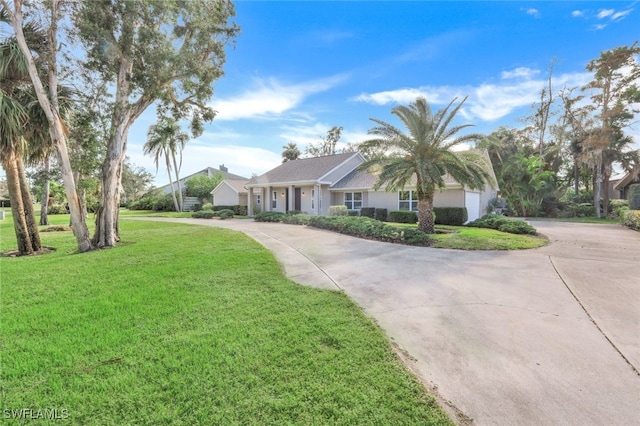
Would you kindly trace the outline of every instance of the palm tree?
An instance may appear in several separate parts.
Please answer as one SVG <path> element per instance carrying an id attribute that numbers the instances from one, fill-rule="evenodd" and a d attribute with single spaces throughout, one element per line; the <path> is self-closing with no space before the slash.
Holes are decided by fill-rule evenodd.
<path id="1" fill-rule="evenodd" d="M 419 229 L 427 233 L 434 233 L 433 201 L 435 190 L 444 188 L 447 174 L 456 181 L 472 189 L 480 189 L 487 183 L 494 184 L 486 158 L 479 154 L 470 151 L 460 152 L 451 151 L 454 147 L 467 142 L 480 140 L 482 136 L 475 133 L 456 137 L 457 132 L 471 125 L 452 126 L 452 122 L 466 98 L 451 110 L 455 98 L 443 109 L 433 114 L 425 98 L 419 97 L 416 101 L 406 106 L 395 106 L 391 112 L 400 119 L 408 131 L 408 134 L 390 124 L 377 119 L 370 119 L 378 125 L 367 132 L 376 137 L 363 143 L 364 148 L 382 149 L 388 154 L 369 159 L 362 164 L 360 169 L 377 168 L 379 173 L 375 190 L 385 185 L 387 191 L 402 190 L 409 185 L 415 184 L 415 190 L 417 194 Z"/>
<path id="2" fill-rule="evenodd" d="M 0 43 L 0 88 L 0 160 L 7 176 L 7 183 L 11 201 L 12 213 L 18 246 L 18 254 L 23 255 L 33 254 L 41 250 L 41 244 L 25 170 L 23 158 L 28 148 L 25 137 L 26 130 L 39 124 L 31 122 L 29 107 L 32 99 L 32 93 L 25 61 L 14 39 L 9 39 Z"/>
<path id="3" fill-rule="evenodd" d="M 171 118 L 162 118 L 160 122 L 150 127 L 147 136 L 147 141 L 144 146 L 144 153 L 147 155 L 153 155 L 157 169 L 160 157 L 164 156 L 170 183 L 174 204 L 177 212 L 182 211 L 183 203 L 182 189 L 180 182 L 179 173 L 182 163 L 182 152 L 190 137 L 183 132 L 177 122 Z M 178 195 L 179 199 L 176 199 L 176 193 L 171 175 L 172 169 L 175 173 L 178 189 Z M 179 161 L 175 158 L 179 156 Z"/>
<path id="4" fill-rule="evenodd" d="M 283 145 L 283 150 L 282 154 L 283 160 L 282 162 L 284 163 L 288 161 L 292 161 L 298 159 L 301 154 L 301 153 L 296 143 L 292 142 L 291 142 L 284 146 Z"/>

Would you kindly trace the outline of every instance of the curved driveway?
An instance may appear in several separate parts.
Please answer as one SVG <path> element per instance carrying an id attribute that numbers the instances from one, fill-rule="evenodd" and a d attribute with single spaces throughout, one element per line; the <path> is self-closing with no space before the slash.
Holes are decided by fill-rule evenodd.
<path id="1" fill-rule="evenodd" d="M 368 241 L 302 226 L 260 223 L 246 220 L 212 221 L 181 219 L 176 221 L 225 227 L 245 232 L 273 251 L 284 266 L 288 276 L 301 284 L 343 290 L 375 319 L 400 348 L 408 365 L 441 399 L 458 423 L 482 425 L 640 425 L 640 234 L 615 225 L 593 225 L 538 221 L 534 225 L 551 240 L 549 246 L 533 250 L 503 252 L 493 251 L 462 251 L 411 247 Z"/>

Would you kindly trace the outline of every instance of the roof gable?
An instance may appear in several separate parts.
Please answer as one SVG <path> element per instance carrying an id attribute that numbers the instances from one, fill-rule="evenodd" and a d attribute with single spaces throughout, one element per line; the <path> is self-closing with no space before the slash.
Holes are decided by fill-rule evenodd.
<path id="1" fill-rule="evenodd" d="M 315 182 L 320 180 L 344 163 L 350 159 L 362 155 L 356 152 L 346 153 L 320 157 L 304 158 L 286 162 L 260 176 L 252 178 L 248 184 L 251 185 L 267 185 L 301 182 Z"/>

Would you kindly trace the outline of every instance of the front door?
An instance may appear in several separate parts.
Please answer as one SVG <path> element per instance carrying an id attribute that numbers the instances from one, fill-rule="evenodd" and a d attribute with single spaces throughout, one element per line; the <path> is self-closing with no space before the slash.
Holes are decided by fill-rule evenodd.
<path id="1" fill-rule="evenodd" d="M 295 195 L 294 200 L 294 210 L 297 211 L 301 211 L 301 188 L 295 188 L 294 190 Z"/>

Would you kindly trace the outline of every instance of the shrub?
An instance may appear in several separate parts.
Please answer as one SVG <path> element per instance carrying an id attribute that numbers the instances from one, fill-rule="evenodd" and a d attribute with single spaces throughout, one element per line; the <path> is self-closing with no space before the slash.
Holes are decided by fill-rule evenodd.
<path id="1" fill-rule="evenodd" d="M 387 221 L 387 209 L 385 208 L 376 208 L 374 214 L 374 219 L 380 221 Z"/>
<path id="2" fill-rule="evenodd" d="M 360 216 L 365 217 L 374 218 L 375 216 L 375 210 L 377 210 L 373 207 L 362 207 L 360 211 Z"/>
<path id="3" fill-rule="evenodd" d="M 212 203 L 206 203 L 203 205 L 202 206 L 201 210 L 213 210 L 213 206 Z"/>
<path id="4" fill-rule="evenodd" d="M 493 214 L 488 214 L 467 224 L 466 226 L 481 228 L 488 228 L 498 230 L 502 232 L 517 234 L 526 234 L 535 235 L 537 232 L 534 227 L 521 220 Z"/>
<path id="5" fill-rule="evenodd" d="M 344 205 L 332 205 L 334 206 L 329 206 L 329 216 L 347 216 L 348 214 L 348 210 L 346 206 Z"/>
<path id="6" fill-rule="evenodd" d="M 261 213 L 262 210 L 260 205 L 258 204 L 254 204 L 252 207 L 253 212 L 252 212 L 254 216 L 260 213 Z"/>
<path id="7" fill-rule="evenodd" d="M 635 230 L 640 231 L 640 210 L 626 210 L 624 214 L 622 223 L 626 226 L 630 228 Z"/>
<path id="8" fill-rule="evenodd" d="M 261 212 L 255 215 L 254 217 L 254 221 L 265 222 L 283 223 L 286 216 L 284 213 L 278 212 L 271 212 Z"/>
<path id="9" fill-rule="evenodd" d="M 628 207 L 630 205 L 629 204 L 628 200 L 622 199 L 611 199 L 609 202 L 610 209 L 614 211 L 621 207 L 625 207 L 624 206 Z"/>
<path id="10" fill-rule="evenodd" d="M 365 217 L 323 216 L 310 216 L 309 225 L 315 227 L 341 233 L 346 235 L 386 242 L 392 242 L 412 245 L 429 246 L 432 241 L 428 234 L 413 228 L 397 227 L 380 221 Z"/>
<path id="11" fill-rule="evenodd" d="M 210 209 L 205 209 L 192 213 L 192 218 L 199 218 L 210 219 L 216 216 L 216 212 Z"/>
<path id="12" fill-rule="evenodd" d="M 225 209 L 215 212 L 218 217 L 222 220 L 226 219 L 231 218 L 233 217 L 235 213 L 234 210 L 230 209 Z"/>
<path id="13" fill-rule="evenodd" d="M 630 210 L 640 210 L 640 184 L 634 184 L 629 186 L 628 193 L 629 194 L 628 205 Z"/>
<path id="14" fill-rule="evenodd" d="M 66 214 L 70 213 L 65 205 L 55 204 L 57 205 L 52 205 L 48 206 L 47 211 L 48 216 L 49 215 Z"/>
<path id="15" fill-rule="evenodd" d="M 412 224 L 417 223 L 418 219 L 416 213 L 412 211 L 400 210 L 396 210 L 398 211 L 393 211 L 389 212 L 388 219 L 389 222 L 401 223 L 405 223 Z"/>
<path id="16" fill-rule="evenodd" d="M 155 197 L 152 203 L 152 210 L 157 211 L 164 211 L 166 212 L 171 211 L 175 211 L 175 207 L 172 194 L 166 194 Z"/>
<path id="17" fill-rule="evenodd" d="M 355 217 L 359 216 L 358 211 L 359 210 L 348 210 L 348 216 Z"/>
<path id="18" fill-rule="evenodd" d="M 466 207 L 434 207 L 435 219 L 435 223 L 445 225 L 462 226 L 468 219 L 468 213 Z"/>
<path id="19" fill-rule="evenodd" d="M 525 222 L 520 220 L 514 219 L 499 226 L 498 229 L 499 231 L 513 234 L 525 234 L 534 235 L 537 233 L 535 228 Z"/>

